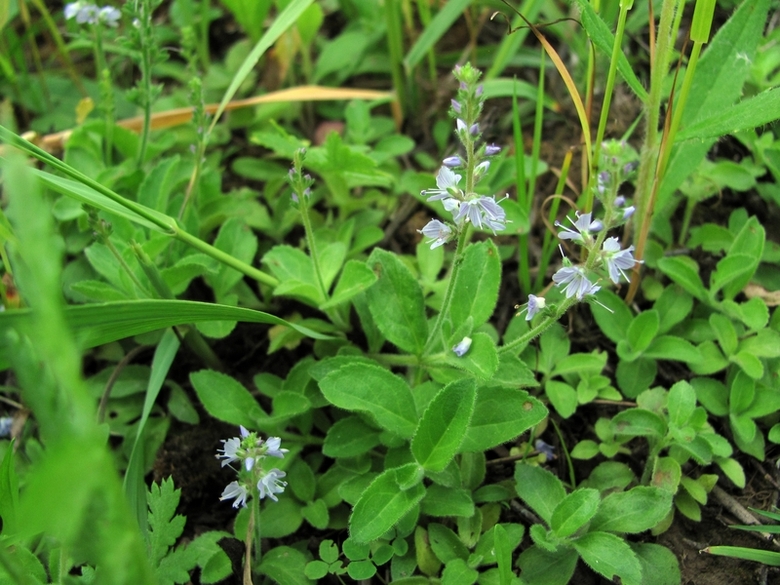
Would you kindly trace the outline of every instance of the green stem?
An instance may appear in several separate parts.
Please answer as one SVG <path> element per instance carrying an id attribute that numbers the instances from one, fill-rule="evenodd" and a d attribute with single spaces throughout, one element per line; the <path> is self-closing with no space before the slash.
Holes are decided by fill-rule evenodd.
<path id="1" fill-rule="evenodd" d="M 541 290 L 543 281 L 546 276 L 548 266 L 553 254 L 552 238 L 554 237 L 554 233 L 549 230 L 545 230 L 543 238 L 542 252 L 536 278 L 535 285 L 535 290 Z M 565 186 L 572 158 L 572 152 L 571 150 L 566 153 L 561 169 L 561 172 L 555 192 L 557 194 L 562 194 Z M 561 199 L 557 197 L 552 200 L 548 216 L 549 223 L 553 225 L 558 213 Z"/>
<path id="2" fill-rule="evenodd" d="M 545 69 L 547 56 L 543 47 L 541 51 L 539 74 L 539 81 L 537 89 L 536 105 L 534 121 L 534 128 L 531 157 L 531 170 L 528 182 L 527 196 L 529 201 L 529 206 L 534 197 L 537 178 L 537 172 L 541 147 L 544 116 L 545 84 Z"/>
<path id="3" fill-rule="evenodd" d="M 276 287 L 280 283 L 277 279 L 233 257 L 183 230 L 174 218 L 155 211 L 133 201 L 126 199 L 113 191 L 2 126 L 0 126 L 0 138 L 4 142 L 19 148 L 34 157 L 60 171 L 71 178 L 89 187 L 159 228 L 162 232 L 179 240 L 256 280 L 271 287 Z"/>
<path id="4" fill-rule="evenodd" d="M 636 225 L 642 225 L 649 220 L 649 216 L 653 214 L 650 205 L 651 194 L 653 186 L 659 137 L 659 122 L 664 80 L 669 67 L 673 46 L 671 35 L 676 7 L 679 0 L 664 0 L 662 7 L 658 30 L 656 47 L 651 74 L 651 82 L 646 105 L 646 134 L 640 157 L 640 164 L 637 177 L 636 204 L 637 209 L 636 218 Z M 643 230 L 638 230 L 635 234 L 635 245 L 638 251 L 644 249 L 644 243 L 640 242 Z"/>
<path id="5" fill-rule="evenodd" d="M 143 22 L 141 24 L 142 29 L 141 38 L 141 61 L 140 65 L 142 77 L 141 82 L 142 86 L 141 90 L 143 102 L 143 124 L 141 136 L 141 145 L 139 149 L 139 155 L 137 164 L 138 168 L 142 168 L 146 155 L 151 125 L 151 117 L 152 85 L 151 80 L 152 58 L 151 54 L 152 48 L 152 39 L 150 38 L 151 28 L 151 8 L 149 0 L 141 0 L 141 6 Z"/>
<path id="6" fill-rule="evenodd" d="M 252 556 L 253 546 L 253 541 L 255 533 L 256 514 L 256 510 L 259 506 L 257 498 L 252 498 L 250 513 L 245 540 L 245 556 L 243 576 L 243 585 L 253 585 L 252 576 L 253 554 Z M 259 542 L 257 547 L 259 550 Z"/>
<path id="7" fill-rule="evenodd" d="M 437 337 L 440 332 L 444 317 L 449 312 L 455 284 L 460 267 L 462 263 L 462 257 L 467 239 L 466 235 L 470 228 L 466 227 L 458 236 L 457 246 L 453 260 L 453 264 L 443 303 L 440 311 L 429 334 L 428 338 L 423 351 L 423 355 L 427 353 L 433 345 Z"/>
<path id="8" fill-rule="evenodd" d="M 307 244 L 312 260 L 320 292 L 325 303 L 329 299 L 329 295 L 323 280 L 316 243 L 308 211 L 308 204 L 307 197 L 302 190 L 299 197 L 301 212 L 301 216 L 304 228 Z"/>
<path id="9" fill-rule="evenodd" d="M 694 42 L 685 75 L 682 87 L 674 108 L 673 116 L 668 135 L 665 139 L 665 144 L 658 167 L 658 172 L 659 180 L 663 177 L 669 160 L 676 135 L 679 128 L 694 76 L 698 60 L 703 43 L 699 42 Z"/>
<path id="10" fill-rule="evenodd" d="M 665 445 L 665 442 L 659 440 L 656 445 L 650 445 L 650 451 L 642 475 L 640 482 L 640 485 L 649 485 L 650 480 L 657 461 L 660 454 Z"/>
<path id="11" fill-rule="evenodd" d="M 152 298 L 152 296 L 139 280 L 127 263 L 108 237 L 102 238 L 104 244 L 108 247 L 112 254 L 117 260 L 122 268 L 128 275 L 138 289 L 147 298 Z"/>
<path id="12" fill-rule="evenodd" d="M 201 0 L 200 31 L 200 37 L 198 45 L 198 51 L 202 66 L 204 71 L 208 71 L 210 67 L 210 60 L 208 40 L 209 27 L 210 21 L 209 23 L 210 0 Z"/>
<path id="13" fill-rule="evenodd" d="M 520 208 L 525 211 L 526 217 L 530 218 L 531 211 L 526 189 L 525 162 L 523 137 L 515 83 L 513 90 L 512 112 L 513 116 L 513 136 L 515 144 L 516 193 Z M 518 267 L 519 283 L 523 293 L 527 294 L 531 292 L 530 259 L 528 244 L 529 234 L 525 233 L 518 236 Z"/>
<path id="14" fill-rule="evenodd" d="M 536 337 L 541 334 L 560 319 L 563 314 L 577 301 L 576 297 L 571 297 L 563 300 L 554 314 L 547 317 L 538 324 L 523 335 L 514 340 L 509 343 L 498 348 L 498 354 L 508 353 L 526 344 Z"/>
<path id="15" fill-rule="evenodd" d="M 104 154 L 105 164 L 109 167 L 112 163 L 113 137 L 113 127 L 114 123 L 113 114 L 113 100 L 111 97 L 111 82 L 110 71 L 108 67 L 103 46 L 101 24 L 92 25 L 92 27 L 95 38 L 95 50 L 96 72 L 97 80 L 101 88 L 102 100 L 101 107 L 103 110 L 105 122 L 104 137 Z"/>
<path id="16" fill-rule="evenodd" d="M 403 41 L 402 26 L 400 21 L 398 0 L 385 0 L 385 21 L 387 25 L 387 32 L 388 50 L 390 61 L 391 74 L 396 95 L 397 95 L 402 118 L 408 103 L 408 97 L 405 92 L 405 87 L 403 69 Z"/>
<path id="17" fill-rule="evenodd" d="M 621 50 L 627 15 L 630 5 L 629 1 L 621 1 L 617 28 L 610 62 L 605 90 L 604 100 L 602 106 L 594 149 L 594 155 L 593 157 L 594 165 L 598 165 L 601 145 L 604 139 L 615 82 L 617 69 L 617 65 Z M 588 190 L 585 210 L 589 212 L 592 208 L 593 191 L 592 187 L 597 175 L 595 168 L 591 175 L 591 186 Z"/>
<path id="18" fill-rule="evenodd" d="M 273 288 L 279 285 L 279 281 L 274 277 L 253 267 L 246 263 L 220 250 L 198 238 L 176 227 L 175 232 L 173 236 L 196 249 L 205 253 L 226 265 L 237 270 L 259 282 Z"/>

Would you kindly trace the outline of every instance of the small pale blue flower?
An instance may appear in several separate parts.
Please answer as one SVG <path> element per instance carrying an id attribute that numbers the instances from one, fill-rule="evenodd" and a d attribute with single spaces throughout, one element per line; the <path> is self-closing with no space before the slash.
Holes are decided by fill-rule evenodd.
<path id="1" fill-rule="evenodd" d="M 450 227 L 442 222 L 434 219 L 430 221 L 423 229 L 418 231 L 431 240 L 425 243 L 431 244 L 430 248 L 434 249 L 446 243 L 452 235 L 452 231 Z"/>
<path id="2" fill-rule="evenodd" d="M 436 178 L 437 188 L 423 191 L 423 194 L 428 197 L 428 201 L 433 201 L 447 199 L 461 194 L 458 184 L 462 176 L 457 174 L 446 166 L 442 166 L 439 171 Z"/>
<path id="3" fill-rule="evenodd" d="M 555 457 L 555 448 L 547 443 L 541 439 L 537 439 L 534 444 L 535 449 L 540 453 L 542 453 L 546 456 L 546 460 L 549 461 L 553 460 Z"/>
<path id="4" fill-rule="evenodd" d="M 613 283 L 618 284 L 621 276 L 627 281 L 631 280 L 624 272 L 633 268 L 637 262 L 634 258 L 632 254 L 634 247 L 630 245 L 628 249 L 622 250 L 618 238 L 614 237 L 610 237 L 605 240 L 602 247 L 602 256 L 607 268 L 610 279 Z"/>
<path id="5" fill-rule="evenodd" d="M 490 166 L 490 161 L 484 161 L 475 166 L 474 173 L 475 180 L 479 180 L 488 170 Z"/>
<path id="6" fill-rule="evenodd" d="M 456 355 L 458 357 L 463 357 L 467 353 L 470 348 L 473 340 L 469 337 L 464 337 L 459 343 L 453 346 L 452 350 Z"/>
<path id="7" fill-rule="evenodd" d="M 595 294 L 601 287 L 592 283 L 585 274 L 582 268 L 575 266 L 565 266 L 557 271 L 552 278 L 556 285 L 561 286 L 566 285 L 564 289 L 564 293 L 567 298 L 576 297 L 579 302 L 587 295 Z"/>
<path id="8" fill-rule="evenodd" d="M 488 156 L 492 156 L 497 154 L 501 151 L 501 147 L 492 144 L 485 147 L 485 154 Z"/>
<path id="9" fill-rule="evenodd" d="M 528 298 L 527 307 L 525 320 L 529 321 L 540 311 L 546 307 L 546 302 L 544 297 L 539 297 L 529 293 Z"/>
<path id="10" fill-rule="evenodd" d="M 236 481 L 233 481 L 224 489 L 220 497 L 220 501 L 223 501 L 227 499 L 235 499 L 232 505 L 234 508 L 245 507 L 248 494 L 246 487 Z"/>
<path id="11" fill-rule="evenodd" d="M 457 214 L 454 219 L 459 224 L 464 220 L 471 222 L 477 228 L 482 229 L 483 225 L 488 228 L 494 233 L 505 229 L 506 225 L 506 214 L 503 209 L 493 197 L 482 196 L 462 203 Z"/>
<path id="12" fill-rule="evenodd" d="M 602 222 L 598 220 L 592 220 L 592 213 L 580 214 L 576 211 L 577 220 L 573 221 L 567 217 L 575 229 L 571 229 L 556 221 L 555 226 L 563 229 L 558 235 L 561 240 L 573 240 L 584 244 L 586 240 L 590 240 L 590 233 L 599 231 L 604 228 Z"/>
<path id="13" fill-rule="evenodd" d="M 281 480 L 281 478 L 285 477 L 286 473 L 275 468 L 270 470 L 258 481 L 257 486 L 259 498 L 261 499 L 268 497 L 278 503 L 278 499 L 275 494 L 282 493 L 287 485 L 287 482 Z"/>
<path id="14" fill-rule="evenodd" d="M 277 437 L 270 437 L 265 441 L 266 449 L 266 455 L 279 458 L 284 458 L 285 453 L 289 452 L 289 449 L 280 448 L 281 442 L 281 438 Z"/>
<path id="15" fill-rule="evenodd" d="M 451 168 L 455 168 L 464 164 L 462 160 L 459 156 L 455 155 L 446 158 L 442 161 L 445 166 Z"/>
<path id="16" fill-rule="evenodd" d="M 101 8 L 98 16 L 98 20 L 106 24 L 111 27 L 116 27 L 121 16 L 121 12 L 117 8 L 109 6 L 106 6 Z"/>

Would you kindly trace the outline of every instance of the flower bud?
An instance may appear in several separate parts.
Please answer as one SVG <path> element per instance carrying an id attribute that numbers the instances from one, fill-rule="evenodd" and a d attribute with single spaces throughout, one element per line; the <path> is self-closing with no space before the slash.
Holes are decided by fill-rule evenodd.
<path id="1" fill-rule="evenodd" d="M 469 350 L 472 343 L 472 339 L 468 337 L 464 337 L 463 340 L 454 346 L 453 346 L 452 350 L 456 355 L 458 357 L 463 357 Z"/>

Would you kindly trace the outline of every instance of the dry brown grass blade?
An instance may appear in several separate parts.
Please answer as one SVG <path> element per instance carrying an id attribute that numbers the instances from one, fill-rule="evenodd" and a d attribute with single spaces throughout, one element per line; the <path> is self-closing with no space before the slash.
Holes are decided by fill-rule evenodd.
<path id="1" fill-rule="evenodd" d="M 574 81 L 565 65 L 557 52 L 547 40 L 538 27 L 532 23 L 522 14 L 508 3 L 507 0 L 501 0 L 504 4 L 518 14 L 530 29 L 542 45 L 545 51 L 552 61 L 559 73 L 569 93 L 576 110 L 581 125 L 586 151 L 588 174 L 592 168 L 592 163 L 591 158 L 592 154 L 590 126 L 588 117 L 584 104 Z M 508 18 L 503 13 L 499 13 L 506 18 Z"/>
<path id="2" fill-rule="evenodd" d="M 300 86 L 253 97 L 232 101 L 225 107 L 228 111 L 267 103 L 290 102 L 353 100 L 351 99 L 368 100 L 396 99 L 394 92 L 348 88 L 335 88 L 319 86 Z M 157 130 L 164 129 L 187 123 L 191 120 L 193 108 L 185 107 L 153 114 L 151 122 L 152 129 Z M 67 130 L 41 137 L 32 132 L 25 133 L 22 137 L 50 152 L 60 151 L 74 130 Z M 117 121 L 117 125 L 139 133 L 143 124 L 143 116 Z M 205 111 L 212 113 L 217 111 L 219 104 L 208 104 Z"/>

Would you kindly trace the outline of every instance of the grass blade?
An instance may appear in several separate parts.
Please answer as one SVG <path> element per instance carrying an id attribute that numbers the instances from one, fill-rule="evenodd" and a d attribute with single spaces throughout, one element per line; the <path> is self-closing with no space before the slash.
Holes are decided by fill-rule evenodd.
<path id="1" fill-rule="evenodd" d="M 304 10 L 311 4 L 314 0 L 293 0 L 274 21 L 271 26 L 257 43 L 235 74 L 216 111 L 209 129 L 209 134 L 213 129 L 219 118 L 241 85 L 263 55 L 289 27 L 293 25 Z"/>

